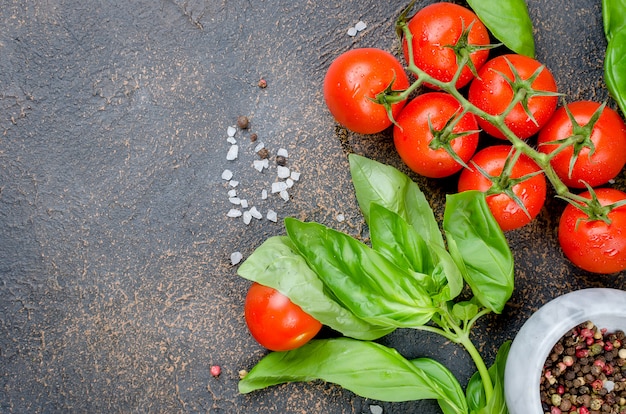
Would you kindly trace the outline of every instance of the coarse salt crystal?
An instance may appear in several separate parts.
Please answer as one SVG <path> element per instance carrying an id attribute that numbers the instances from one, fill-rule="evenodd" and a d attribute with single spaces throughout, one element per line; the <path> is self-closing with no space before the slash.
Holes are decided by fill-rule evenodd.
<path id="1" fill-rule="evenodd" d="M 243 220 L 246 225 L 247 225 L 251 222 L 252 216 L 250 212 L 248 211 L 244 211 L 243 214 Z"/>
<path id="2" fill-rule="evenodd" d="M 266 218 L 269 220 L 273 222 L 277 222 L 277 213 L 273 210 L 270 209 L 267 211 Z"/>
<path id="3" fill-rule="evenodd" d="M 232 144 L 236 144 L 237 142 L 237 140 L 233 137 L 228 137 L 227 140 L 228 143 Z"/>
<path id="4" fill-rule="evenodd" d="M 293 187 L 294 183 L 294 182 L 291 178 L 287 178 L 285 181 L 286 185 L 287 183 L 287 188 L 289 188 Z"/>
<path id="5" fill-rule="evenodd" d="M 371 414 L 381 414 L 383 413 L 383 409 L 381 406 L 377 405 L 370 405 L 370 410 Z"/>
<path id="6" fill-rule="evenodd" d="M 238 186 L 239 185 L 239 181 L 234 180 L 230 180 L 229 183 L 230 186 L 233 187 L 233 188 Z"/>
<path id="7" fill-rule="evenodd" d="M 249 211 L 252 217 L 256 219 L 261 219 L 262 217 L 262 215 L 254 205 L 253 207 L 251 207 Z"/>
<path id="8" fill-rule="evenodd" d="M 279 194 L 281 198 L 285 201 L 288 201 L 289 199 L 289 195 L 287 191 L 285 190 L 281 190 Z"/>
<path id="9" fill-rule="evenodd" d="M 295 181 L 298 181 L 300 178 L 301 174 L 300 172 L 292 171 L 291 170 L 290 178 Z"/>
<path id="10" fill-rule="evenodd" d="M 238 192 L 234 189 L 228 191 L 228 196 L 231 197 L 236 197 L 237 193 Z"/>
<path id="11" fill-rule="evenodd" d="M 248 203 L 247 199 L 241 199 L 240 202 L 242 208 L 246 208 L 248 207 Z"/>
<path id="12" fill-rule="evenodd" d="M 233 176 L 232 170 L 226 169 L 222 172 L 221 178 L 225 180 L 230 180 Z"/>
<path id="13" fill-rule="evenodd" d="M 277 175 L 279 178 L 284 179 L 290 177 L 290 171 L 288 167 L 280 166 L 280 164 L 277 168 Z"/>
<path id="14" fill-rule="evenodd" d="M 232 217 L 233 218 L 242 216 L 242 212 L 238 209 L 230 209 L 227 214 L 228 217 Z"/>
<path id="15" fill-rule="evenodd" d="M 354 37 L 357 33 L 357 29 L 354 27 L 350 27 L 347 32 L 348 36 Z"/>
<path id="16" fill-rule="evenodd" d="M 343 222 L 345 220 L 345 216 L 342 214 L 337 214 L 336 219 L 339 222 Z"/>
<path id="17" fill-rule="evenodd" d="M 261 193 L 261 197 L 263 200 L 267 199 L 268 193 L 267 195 L 267 190 L 265 189 L 263 189 Z"/>
<path id="18" fill-rule="evenodd" d="M 287 185 L 285 182 L 279 181 L 280 182 L 276 182 L 272 183 L 271 192 L 274 193 L 279 193 L 287 189 Z"/>
<path id="19" fill-rule="evenodd" d="M 237 159 L 238 155 L 238 145 L 231 145 L 231 146 L 228 151 L 226 158 L 227 160 L 231 161 Z"/>
<path id="20" fill-rule="evenodd" d="M 263 160 L 255 160 L 254 159 L 253 164 L 254 167 L 257 171 L 262 172 L 265 167 L 265 162 L 264 164 Z"/>
<path id="21" fill-rule="evenodd" d="M 235 136 L 237 130 L 235 126 L 228 126 L 227 131 L 227 135 L 230 137 L 234 137 L 234 134 Z"/>
<path id="22" fill-rule="evenodd" d="M 364 21 L 361 21 L 357 22 L 355 26 L 354 26 L 357 31 L 359 32 L 363 30 L 367 27 L 367 25 Z"/>
<path id="23" fill-rule="evenodd" d="M 279 156 L 283 157 L 288 158 L 288 151 L 284 148 L 279 148 L 277 152 L 277 156 Z"/>
<path id="24" fill-rule="evenodd" d="M 263 149 L 264 147 L 265 149 L 265 146 L 263 142 L 260 142 L 255 146 L 254 151 L 256 153 Z"/>
<path id="25" fill-rule="evenodd" d="M 241 262 L 242 258 L 243 260 L 243 254 L 237 251 L 232 253 L 231 254 L 230 258 L 232 266 L 233 265 L 236 265 Z"/>
<path id="26" fill-rule="evenodd" d="M 229 200 L 229 202 L 236 205 L 240 205 L 241 204 L 241 200 L 237 197 L 230 197 Z"/>

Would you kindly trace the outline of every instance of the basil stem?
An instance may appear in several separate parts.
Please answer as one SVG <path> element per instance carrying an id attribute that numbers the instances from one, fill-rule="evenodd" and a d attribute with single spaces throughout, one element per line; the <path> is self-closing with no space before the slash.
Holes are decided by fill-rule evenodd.
<path id="1" fill-rule="evenodd" d="M 613 33 L 607 45 L 606 54 L 604 65 L 604 75 L 608 90 L 621 109 L 622 114 L 626 115 L 626 26 L 622 26 L 619 30 Z"/>
<path id="2" fill-rule="evenodd" d="M 528 11 L 525 0 L 468 0 L 469 5 L 493 35 L 507 47 L 516 53 L 531 57 L 535 57 L 535 47 L 533 33 L 533 26 Z"/>
<path id="3" fill-rule="evenodd" d="M 508 414 L 506 406 L 504 391 L 504 374 L 507 357 L 510 349 L 511 341 L 506 341 L 499 349 L 494 363 L 489 369 L 489 374 L 494 385 L 494 392 L 488 402 L 481 380 L 480 376 L 477 372 L 471 377 L 466 388 L 466 400 L 469 406 L 470 412 L 477 414 Z"/>
<path id="4" fill-rule="evenodd" d="M 298 253 L 287 236 L 275 236 L 268 239 L 251 254 L 239 267 L 238 274 L 245 278 L 276 289 L 320 322 L 347 336 L 359 339 L 370 340 L 379 338 L 393 331 L 393 327 L 382 327 L 365 322 L 337 303 L 314 272 L 309 268 L 304 258 Z"/>
<path id="5" fill-rule="evenodd" d="M 602 0 L 602 13 L 604 30 L 606 38 L 610 43 L 613 36 L 623 28 L 626 24 L 626 0 Z"/>
<path id="6" fill-rule="evenodd" d="M 394 349 L 372 342 L 359 341 L 347 338 L 338 338 L 325 340 L 314 340 L 295 350 L 284 352 L 273 352 L 264 357 L 239 383 L 239 392 L 244 393 L 287 382 L 308 381 L 319 379 L 337 384 L 363 397 L 384 401 L 397 402 L 424 399 L 435 399 L 445 402 L 446 414 L 459 414 L 468 412 L 467 404 L 462 390 L 457 380 L 444 366 L 432 360 L 420 359 L 409 361 L 402 356 Z"/>
<path id="7" fill-rule="evenodd" d="M 448 240 L 448 249 L 460 268 L 465 280 L 471 288 L 475 296 L 483 306 L 496 313 L 501 313 L 514 288 L 514 266 L 513 257 L 504 234 L 495 220 L 486 202 L 484 193 L 477 191 L 468 191 L 447 196 L 444 214 L 443 226 Z"/>
<path id="8" fill-rule="evenodd" d="M 305 223 L 293 218 L 285 218 L 285 224 L 288 236 L 311 268 L 342 305 L 360 318 L 372 324 L 393 327 L 410 327 L 421 326 L 428 322 L 437 310 L 430 296 L 421 284 L 422 277 L 414 277 L 410 272 L 400 268 L 381 254 L 350 236 L 317 223 Z"/>

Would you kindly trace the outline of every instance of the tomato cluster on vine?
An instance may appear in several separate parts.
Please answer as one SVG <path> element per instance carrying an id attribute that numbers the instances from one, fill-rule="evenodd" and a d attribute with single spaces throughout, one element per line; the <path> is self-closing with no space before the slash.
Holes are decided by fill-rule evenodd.
<path id="1" fill-rule="evenodd" d="M 560 104 L 557 83 L 549 69 L 534 58 L 514 53 L 502 53 L 492 57 L 489 32 L 473 11 L 457 4 L 441 2 L 428 5 L 396 25 L 402 34 L 402 49 L 405 65 L 388 51 L 374 48 L 353 49 L 343 53 L 330 65 L 324 80 L 324 97 L 329 110 L 339 124 L 356 133 L 375 134 L 391 128 L 396 150 L 405 164 L 416 173 L 429 178 L 440 178 L 458 174 L 458 191 L 474 189 L 485 192 L 492 213 L 504 231 L 520 228 L 533 220 L 544 207 L 549 182 L 558 196 L 568 202 L 560 220 L 559 239 L 563 252 L 572 263 L 585 270 L 598 273 L 612 273 L 626 269 L 626 193 L 615 189 L 597 188 L 613 182 L 626 163 L 626 126 L 620 114 L 604 104 L 587 101 Z M 496 145 L 478 145 L 483 135 L 491 136 Z"/>

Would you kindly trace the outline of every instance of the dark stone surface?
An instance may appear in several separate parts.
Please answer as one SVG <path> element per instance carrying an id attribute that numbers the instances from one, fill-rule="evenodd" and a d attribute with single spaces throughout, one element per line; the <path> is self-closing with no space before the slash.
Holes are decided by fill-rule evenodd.
<path id="1" fill-rule="evenodd" d="M 250 337 L 245 327 L 242 305 L 248 282 L 238 277 L 228 258 L 237 249 L 247 257 L 266 237 L 284 233 L 283 225 L 263 220 L 244 225 L 241 219 L 228 219 L 227 187 L 220 177 L 225 168 L 232 169 L 241 183 L 237 190 L 263 212 L 272 207 L 280 215 L 318 221 L 356 235 L 364 225 L 351 190 L 346 155 L 350 150 L 404 169 L 386 133 L 364 137 L 337 130 L 322 101 L 321 84 L 327 65 L 341 52 L 354 47 L 374 46 L 398 52 L 393 24 L 405 1 L 265 1 L 187 0 L 82 2 L 73 0 L 0 1 L 0 413 L 57 412 L 368 413 L 370 404 L 380 404 L 386 413 L 439 413 L 434 401 L 391 404 L 365 400 L 335 386 L 321 383 L 285 385 L 244 396 L 237 393 L 238 370 L 250 368 L 265 352 Z M 486 318 L 475 330 L 475 339 L 489 363 L 503 340 L 512 339 L 528 316 L 551 297 L 589 285 L 626 288 L 626 275 L 594 276 L 573 268 L 559 252 L 555 231 L 562 202 L 551 199 L 539 218 L 525 228 L 507 234 L 516 257 L 516 290 L 503 315 Z M 604 47 L 600 3 L 592 0 L 528 0 L 536 31 L 537 57 L 551 69 L 567 99 L 607 99 L 601 70 Z M 400 330 L 382 340 L 408 357 L 431 356 L 448 365 L 464 384 L 475 368 L 463 350 L 436 337 Z M 281 146 L 289 150 L 289 165 L 303 173 L 287 204 L 274 197 L 261 201 L 259 191 L 274 179 L 271 171 L 261 175 L 251 167 L 254 145 L 248 138 L 253 131 L 274 155 Z M 241 114 L 251 118 L 250 130 L 236 134 L 241 146 L 239 160 L 226 162 L 226 130 Z M 415 178 L 440 214 L 445 193 L 454 189 L 453 180 L 437 181 Z M 347 28 L 362 19 L 369 27 L 354 38 L 346 36 Z M 208 372 L 212 363 L 222 366 L 222 375 L 215 380 Z M 259 78 L 267 79 L 267 89 L 257 88 Z M 341 224 L 334 219 L 341 212 L 347 218 Z M 615 186 L 625 189 L 623 173 Z"/>

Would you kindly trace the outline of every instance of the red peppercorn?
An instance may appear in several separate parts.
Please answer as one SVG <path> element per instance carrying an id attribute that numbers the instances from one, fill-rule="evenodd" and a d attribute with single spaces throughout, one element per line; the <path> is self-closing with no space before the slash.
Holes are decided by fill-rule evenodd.
<path id="1" fill-rule="evenodd" d="M 214 365 L 210 367 L 210 374 L 214 377 L 218 377 L 221 373 L 221 367 L 217 365 Z"/>
<path id="2" fill-rule="evenodd" d="M 598 380 L 593 381 L 591 385 L 594 390 L 597 391 L 601 390 L 604 386 L 604 384 L 602 380 L 598 379 Z"/>
<path id="3" fill-rule="evenodd" d="M 613 348 L 613 343 L 611 342 L 606 342 L 604 345 L 604 350 L 607 351 L 612 351 L 614 347 Z"/>
<path id="4" fill-rule="evenodd" d="M 579 414 L 589 414 L 589 409 L 583 406 L 579 408 Z"/>
<path id="5" fill-rule="evenodd" d="M 577 358 L 583 358 L 588 356 L 589 352 L 589 350 L 585 348 L 581 348 L 576 350 L 576 354 L 575 354 Z"/>
<path id="6" fill-rule="evenodd" d="M 559 385 L 557 388 L 557 392 L 559 395 L 563 395 L 565 392 L 565 387 L 563 385 Z"/>

